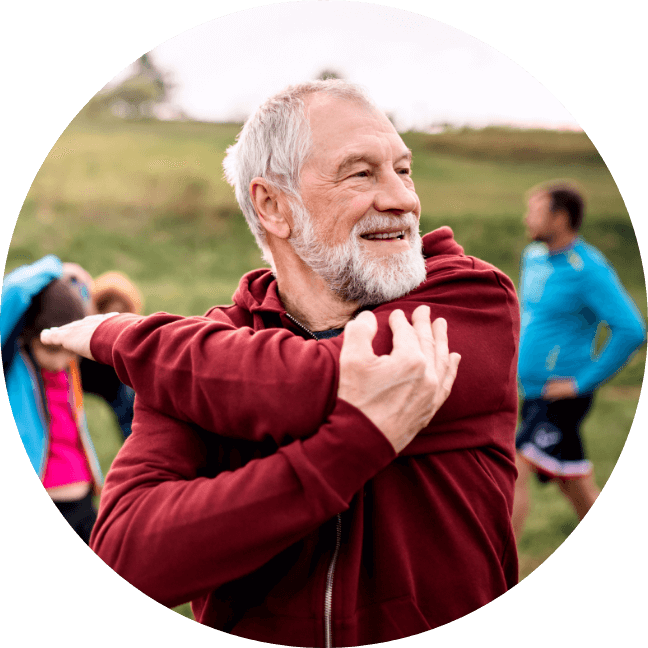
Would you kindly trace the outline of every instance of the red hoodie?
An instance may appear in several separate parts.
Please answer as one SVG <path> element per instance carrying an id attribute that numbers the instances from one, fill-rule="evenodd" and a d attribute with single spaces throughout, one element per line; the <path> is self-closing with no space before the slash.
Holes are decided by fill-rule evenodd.
<path id="1" fill-rule="evenodd" d="M 378 354 L 392 350 L 387 317 L 396 306 L 409 314 L 422 302 L 430 305 L 433 317 L 446 317 L 451 350 L 463 356 L 451 395 L 431 423 L 397 458 L 387 439 L 360 411 L 336 397 L 340 338 L 323 341 L 302 339 L 279 300 L 274 279 L 268 270 L 257 270 L 243 277 L 232 306 L 215 308 L 204 318 L 184 318 L 162 314 L 143 319 L 125 314 L 102 323 L 92 338 L 92 353 L 99 361 L 114 365 L 121 379 L 134 387 L 138 395 L 133 433 L 118 455 L 109 474 L 91 544 L 94 550 L 129 582 L 167 606 L 190 600 L 199 622 L 251 639 L 294 646 L 355 645 L 386 641 L 415 634 L 459 618 L 505 592 L 517 579 L 517 560 L 510 520 L 515 473 L 514 442 L 517 400 L 515 371 L 519 320 L 517 300 L 510 279 L 488 264 L 465 255 L 447 227 L 423 237 L 428 279 L 408 296 L 374 309 L 380 325 L 373 347 Z"/>

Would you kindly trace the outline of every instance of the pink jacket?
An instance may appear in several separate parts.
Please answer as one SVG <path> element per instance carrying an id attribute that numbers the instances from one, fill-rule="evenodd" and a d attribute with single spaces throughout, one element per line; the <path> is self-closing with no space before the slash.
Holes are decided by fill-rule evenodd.
<path id="1" fill-rule="evenodd" d="M 279 300 L 274 279 L 266 269 L 245 275 L 230 307 L 213 308 L 205 318 L 181 318 L 163 313 L 143 319 L 130 315 L 117 316 L 100 325 L 92 340 L 92 354 L 100 361 L 114 365 L 121 379 L 138 392 L 133 430 L 109 472 L 91 547 L 127 580 L 158 601 L 171 606 L 191 599 L 197 621 L 238 635 L 271 643 L 302 646 L 347 646 L 386 641 L 415 634 L 461 617 L 503 593 L 517 581 L 517 558 L 510 520 L 515 475 L 514 437 L 517 409 L 516 368 L 519 319 L 517 299 L 510 279 L 487 263 L 465 256 L 447 227 L 423 237 L 429 277 L 424 284 L 401 299 L 374 309 L 380 328 L 374 344 L 377 353 L 389 352 L 392 344 L 386 317 L 397 306 L 409 314 L 420 303 L 430 304 L 433 318 L 443 316 L 448 320 L 450 348 L 463 356 L 451 396 L 427 428 L 398 456 L 374 424 L 352 406 L 336 398 L 340 338 L 324 341 L 303 339 Z"/>

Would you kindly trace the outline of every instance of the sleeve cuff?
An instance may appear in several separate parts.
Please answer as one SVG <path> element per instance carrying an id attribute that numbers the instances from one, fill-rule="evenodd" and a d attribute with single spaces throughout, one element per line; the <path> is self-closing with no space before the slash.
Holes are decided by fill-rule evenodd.
<path id="1" fill-rule="evenodd" d="M 119 336 L 129 325 L 142 319 L 142 316 L 137 315 L 130 313 L 124 313 L 109 318 L 100 324 L 94 332 L 90 341 L 90 350 L 93 357 L 97 362 L 113 366 L 113 348 Z"/>
<path id="2" fill-rule="evenodd" d="M 381 431 L 358 409 L 345 401 L 338 399 L 334 410 L 317 434 L 304 442 L 304 452 L 308 459 L 308 466 L 315 470 L 308 470 L 310 479 L 314 478 L 323 483 L 341 499 L 348 504 L 355 493 L 362 489 L 363 485 L 392 462 L 398 456 L 393 447 Z"/>

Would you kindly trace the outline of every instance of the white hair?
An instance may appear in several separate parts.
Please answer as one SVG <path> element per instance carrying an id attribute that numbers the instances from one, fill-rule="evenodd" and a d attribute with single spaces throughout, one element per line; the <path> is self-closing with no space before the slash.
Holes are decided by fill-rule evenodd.
<path id="1" fill-rule="evenodd" d="M 305 112 L 305 98 L 316 93 L 322 93 L 357 103 L 368 109 L 376 109 L 374 105 L 361 87 L 337 79 L 308 82 L 291 86 L 266 100 L 247 120 L 237 138 L 236 143 L 228 148 L 223 163 L 226 181 L 234 187 L 237 200 L 249 226 L 266 260 L 273 266 L 272 260 L 266 241 L 266 233 L 260 222 L 249 192 L 250 182 L 256 177 L 264 178 L 279 190 L 293 198 L 300 198 L 300 172 L 311 149 L 312 143 L 310 124 Z"/>

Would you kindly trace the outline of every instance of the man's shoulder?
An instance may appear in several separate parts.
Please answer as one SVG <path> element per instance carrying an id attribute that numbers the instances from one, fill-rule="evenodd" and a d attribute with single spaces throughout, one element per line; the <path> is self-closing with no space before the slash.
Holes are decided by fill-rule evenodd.
<path id="1" fill-rule="evenodd" d="M 484 260 L 465 254 L 464 249 L 455 239 L 452 229 L 446 225 L 423 235 L 423 253 L 425 257 L 429 276 L 431 272 L 437 274 L 444 270 L 466 270 L 471 271 L 489 270 L 502 273 L 497 267 Z"/>
<path id="2" fill-rule="evenodd" d="M 426 280 L 411 295 L 416 296 L 423 294 L 455 293 L 468 300 L 475 298 L 480 298 L 487 294 L 494 299 L 498 293 L 507 300 L 517 301 L 514 285 L 510 278 L 501 270 L 492 264 L 482 259 L 473 256 L 449 254 L 451 255 L 440 255 L 426 258 Z"/>
<path id="3" fill-rule="evenodd" d="M 522 256 L 522 261 L 528 263 L 539 262 L 543 262 L 547 260 L 549 255 L 548 250 L 545 244 L 538 242 L 532 242 L 523 249 Z"/>
<path id="4" fill-rule="evenodd" d="M 231 304 L 227 305 L 216 305 L 209 309 L 205 315 L 205 317 L 218 322 L 235 325 L 236 327 L 251 326 L 252 318 L 250 311 L 236 304 Z"/>
<path id="5" fill-rule="evenodd" d="M 599 284 L 602 281 L 611 281 L 617 275 L 610 263 L 603 253 L 594 246 L 579 238 L 573 247 L 566 255 L 568 264 L 574 271 L 574 278 L 584 282 L 583 289 L 588 290 L 591 283 Z"/>
<path id="6" fill-rule="evenodd" d="M 463 247 L 455 241 L 453 232 L 451 228 L 447 226 L 443 226 L 432 231 L 424 235 L 422 239 L 423 247 L 423 253 L 426 258 L 430 258 L 436 256 L 443 256 L 447 255 L 460 256 L 464 253 Z"/>
<path id="7" fill-rule="evenodd" d="M 575 253 L 581 258 L 585 267 L 593 267 L 607 269 L 611 267 L 605 255 L 597 248 L 591 244 L 580 238 L 579 238 L 574 246 L 573 251 Z"/>

